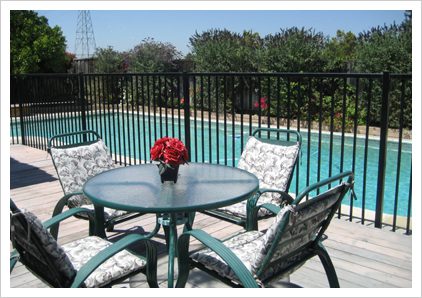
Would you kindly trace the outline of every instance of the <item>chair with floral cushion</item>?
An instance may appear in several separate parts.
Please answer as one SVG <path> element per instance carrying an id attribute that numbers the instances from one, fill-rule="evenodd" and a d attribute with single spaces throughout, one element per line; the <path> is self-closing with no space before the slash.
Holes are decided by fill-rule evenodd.
<path id="1" fill-rule="evenodd" d="M 280 206 L 283 201 L 290 198 L 288 192 L 293 175 L 294 169 L 297 164 L 302 141 L 300 133 L 294 130 L 263 128 L 257 128 L 249 138 L 242 153 L 238 163 L 238 168 L 245 170 L 256 175 L 259 180 L 259 184 L 260 188 L 257 194 L 245 201 L 225 207 L 214 210 L 207 210 L 202 213 L 204 213 L 230 222 L 242 226 L 248 230 L 257 229 L 259 219 L 260 220 L 273 215 L 264 208 L 259 209 L 258 213 L 254 215 L 252 211 L 257 204 L 273 203 Z"/>
<path id="2" fill-rule="evenodd" d="M 51 138 L 48 143 L 48 151 L 49 151 L 64 193 L 64 196 L 58 201 L 53 212 L 53 217 L 62 212 L 65 205 L 69 208 L 81 207 L 91 209 L 91 213 L 75 216 L 79 218 L 86 219 L 94 216 L 94 207 L 91 201 L 83 194 L 82 189 L 84 184 L 87 180 L 100 173 L 114 168 L 115 166 L 110 154 L 109 150 L 99 135 L 94 131 L 79 131 L 77 132 L 57 135 Z M 141 215 L 141 214 L 108 208 L 104 208 L 105 228 L 109 231 L 113 231 L 114 225 Z M 56 227 L 52 227 L 51 232 L 56 237 L 58 232 Z"/>
<path id="3" fill-rule="evenodd" d="M 282 277 L 287 277 L 315 255 L 319 257 L 325 270 L 330 287 L 340 287 L 334 266 L 322 242 L 326 238 L 324 234 L 347 192 L 352 189 L 354 183 L 353 172 L 344 172 L 333 177 L 312 185 L 303 190 L 292 203 L 282 207 L 267 203 L 254 209 L 254 212 L 258 212 L 258 208 L 265 208 L 276 215 L 272 224 L 266 232 L 256 231 L 244 231 L 222 242 L 199 230 L 193 230 L 183 233 L 178 241 L 179 278 L 176 287 L 183 287 L 187 281 L 190 268 L 195 267 L 208 273 L 233 287 L 255 287 L 262 286 Z M 194 252 L 189 252 L 189 240 L 190 236 L 194 237 L 207 247 Z M 336 181 L 340 182 L 335 186 L 331 187 Z M 328 185 L 329 189 L 324 191 Z"/>
<path id="4" fill-rule="evenodd" d="M 90 236 L 72 241 L 62 245 L 58 244 L 57 240 L 47 229 L 76 214 L 90 212 L 87 208 L 73 208 L 62 213 L 43 223 L 32 213 L 18 208 L 10 199 L 10 232 L 12 244 L 16 252 L 13 252 L 11 258 L 18 259 L 30 271 L 36 276 L 51 287 L 61 288 L 72 287 L 110 287 L 136 274 L 145 273 L 149 287 L 158 287 L 157 280 L 157 256 L 155 246 L 144 236 L 137 234 L 130 234 L 114 243 L 95 236 Z M 131 245 L 142 242 L 146 245 L 146 257 L 126 249 Z"/>

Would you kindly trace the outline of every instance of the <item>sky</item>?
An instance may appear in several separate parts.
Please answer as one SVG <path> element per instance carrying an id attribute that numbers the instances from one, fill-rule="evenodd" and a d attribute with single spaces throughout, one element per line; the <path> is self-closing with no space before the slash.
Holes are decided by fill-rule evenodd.
<path id="1" fill-rule="evenodd" d="M 251 30 L 259 33 L 261 37 L 279 32 L 280 28 L 299 27 L 312 28 L 317 32 L 321 32 L 330 37 L 335 36 L 337 30 L 351 31 L 357 35 L 361 32 L 369 30 L 373 27 L 387 25 L 395 23 L 400 24 L 404 19 L 404 10 L 242 10 L 151 10 L 147 11 L 137 10 L 91 10 L 90 12 L 96 45 L 102 48 L 110 46 L 119 51 L 126 51 L 131 49 L 149 36 L 157 41 L 172 43 L 184 55 L 190 52 L 189 39 L 196 32 L 200 33 L 209 29 L 227 29 L 231 31 L 241 33 L 245 30 Z M 78 10 L 37 10 L 38 14 L 48 18 L 50 26 L 60 26 L 67 41 L 67 51 L 74 53 L 77 27 Z"/>

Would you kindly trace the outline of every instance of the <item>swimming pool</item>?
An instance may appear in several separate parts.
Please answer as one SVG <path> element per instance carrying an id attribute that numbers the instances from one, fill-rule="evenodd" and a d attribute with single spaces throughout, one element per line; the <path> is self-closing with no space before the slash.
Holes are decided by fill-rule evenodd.
<path id="1" fill-rule="evenodd" d="M 375 202 L 377 194 L 377 189 L 379 146 L 378 140 L 368 139 L 366 174 L 364 161 L 365 151 L 365 138 L 357 138 L 354 146 L 354 138 L 346 136 L 344 140 L 343 162 L 341 166 L 341 136 L 336 134 L 331 137 L 329 133 L 322 133 L 319 147 L 319 132 L 311 132 L 309 139 L 307 130 L 301 129 L 303 141 L 301 158 L 299 164 L 299 175 L 295 174 L 289 191 L 294 192 L 300 191 L 310 184 L 318 181 L 318 173 L 321 180 L 342 171 L 353 170 L 355 174 L 355 191 L 358 199 L 353 202 L 353 206 L 371 210 L 375 210 Z M 113 153 L 117 154 L 120 158 L 130 157 L 149 161 L 149 150 L 156 139 L 166 135 L 178 137 L 185 142 L 184 135 L 184 121 L 169 117 L 133 115 L 128 113 L 102 114 L 101 115 L 89 113 L 87 119 L 87 128 L 99 132 Z M 191 161 L 236 165 L 241 153 L 241 143 L 245 144 L 249 135 L 249 126 L 244 124 L 242 137 L 241 125 L 230 122 L 225 125 L 221 122 L 197 119 L 196 123 L 191 119 Z M 57 115 L 42 119 L 33 120 L 26 129 L 26 135 L 37 135 L 47 138 L 60 133 L 81 129 L 80 118 L 74 117 L 61 118 Z M 398 198 L 397 215 L 407 216 L 411 171 L 412 147 L 410 142 L 402 143 L 400 171 L 400 178 L 398 186 Z M 385 182 L 384 213 L 393 214 L 396 189 L 398 142 L 389 141 L 387 146 L 388 150 Z M 10 126 L 19 135 L 19 123 L 14 121 Z M 349 205 L 351 199 L 345 198 L 342 204 Z M 308 167 L 308 141 L 309 143 L 309 170 Z M 355 158 L 352 156 L 355 147 Z M 353 159 L 355 160 L 353 169 Z"/>
<path id="2" fill-rule="evenodd" d="M 308 156 L 308 130 L 302 130 L 302 153 L 299 162 L 299 175 L 295 173 L 289 191 L 294 192 L 301 191 L 308 185 L 318 181 L 318 172 L 321 180 L 342 171 L 351 170 L 355 173 L 355 191 L 358 199 L 353 202 L 353 206 L 371 210 L 375 210 L 375 202 L 377 195 L 378 163 L 379 155 L 379 140 L 368 140 L 367 151 L 366 180 L 364 184 L 364 174 L 365 138 L 356 138 L 354 168 L 353 164 L 354 138 L 346 136 L 344 139 L 343 162 L 341 167 L 341 154 L 342 140 L 341 135 L 336 134 L 332 136 L 332 157 L 330 162 L 330 147 L 331 137 L 329 133 L 321 133 L 320 155 L 319 151 L 319 132 L 311 132 L 309 148 L 310 153 Z M 384 213 L 394 214 L 394 203 L 396 188 L 398 148 L 398 142 L 389 141 L 387 145 L 387 158 L 384 197 Z M 412 152 L 410 143 L 402 143 L 400 171 L 400 178 L 398 190 L 398 196 L 397 215 L 407 216 Z M 234 145 L 234 164 L 236 164 L 241 154 L 241 147 L 240 126 L 236 125 L 233 133 L 232 126 L 227 126 L 225 138 L 224 128 L 219 127 L 219 163 L 225 164 L 225 152 L 227 152 L 227 164 L 232 165 Z M 192 150 L 192 160 L 202 161 L 202 133 L 196 134 L 191 129 L 191 149 L 197 143 L 198 151 Z M 211 123 L 211 144 L 215 145 L 217 141 L 216 123 Z M 209 123 L 204 125 L 205 146 L 209 147 Z M 243 145 L 245 144 L 249 135 L 249 127 L 244 125 L 243 140 Z M 213 150 L 211 158 L 212 162 L 217 162 L 217 151 Z M 210 160 L 209 152 L 204 150 L 204 161 Z M 307 184 L 308 162 L 309 155 L 309 184 Z M 343 199 L 343 204 L 349 205 L 351 200 Z M 202 125 L 197 125 L 201 131 Z M 363 206 L 363 196 L 365 201 Z"/>

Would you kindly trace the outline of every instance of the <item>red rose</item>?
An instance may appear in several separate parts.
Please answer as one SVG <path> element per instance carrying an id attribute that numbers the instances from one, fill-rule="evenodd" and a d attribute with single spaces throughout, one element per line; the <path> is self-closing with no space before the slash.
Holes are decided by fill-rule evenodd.
<path id="1" fill-rule="evenodd" d="M 152 160 L 159 160 L 163 158 L 164 150 L 166 146 L 166 141 L 167 143 L 170 138 L 168 137 L 165 137 L 158 139 L 154 144 L 150 151 L 151 159 Z"/>
<path id="2" fill-rule="evenodd" d="M 164 152 L 164 162 L 173 165 L 178 165 L 182 163 L 181 161 L 181 157 L 180 152 L 176 149 L 171 147 L 167 147 Z"/>
<path id="3" fill-rule="evenodd" d="M 164 144 L 156 144 L 150 149 L 151 160 L 159 160 L 163 157 L 164 149 Z"/>
<path id="4" fill-rule="evenodd" d="M 180 163 L 184 163 L 187 161 L 188 157 L 188 153 L 186 148 L 182 142 L 180 140 L 176 139 L 171 139 L 173 140 L 169 141 L 169 146 L 179 151 L 179 155 Z"/>
<path id="5" fill-rule="evenodd" d="M 184 144 L 181 141 L 176 138 L 173 138 L 169 140 L 167 144 L 167 147 L 170 147 L 175 149 L 181 152 L 185 149 L 185 148 Z"/>
<path id="6" fill-rule="evenodd" d="M 150 149 L 151 160 L 161 161 L 168 164 L 173 165 L 178 165 L 186 163 L 188 158 L 188 153 L 186 148 L 180 140 L 176 138 L 163 137 L 155 142 L 153 147 Z"/>
<path id="7" fill-rule="evenodd" d="M 153 147 L 160 144 L 165 144 L 168 140 L 172 139 L 168 137 L 164 137 L 159 139 L 155 142 Z"/>

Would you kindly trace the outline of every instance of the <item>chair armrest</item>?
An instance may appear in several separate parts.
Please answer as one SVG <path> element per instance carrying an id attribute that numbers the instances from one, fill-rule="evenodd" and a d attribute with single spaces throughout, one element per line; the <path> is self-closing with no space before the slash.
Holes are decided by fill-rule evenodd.
<path id="1" fill-rule="evenodd" d="M 354 175 L 352 171 L 346 171 L 320 181 L 309 186 L 303 190 L 302 191 L 302 192 L 298 194 L 293 203 L 294 205 L 298 205 L 303 198 L 307 196 L 310 192 L 318 189 L 322 187 L 330 184 L 341 179 L 348 178 L 346 183 L 352 185 L 353 187 L 354 181 Z"/>
<path id="2" fill-rule="evenodd" d="M 60 198 L 55 207 L 53 211 L 52 218 L 56 217 L 57 216 L 62 213 L 64 208 L 67 204 L 68 200 L 73 196 L 78 195 L 83 195 L 83 192 L 75 192 L 64 195 L 62 198 Z M 50 232 L 55 239 L 57 239 L 58 233 L 58 225 L 54 226 L 51 226 L 50 231 Z M 89 211 L 91 212 L 87 214 L 93 214 L 92 210 Z M 88 216 L 90 220 L 91 221 L 91 217 L 93 218 L 93 216 L 92 216 Z M 75 209 L 73 208 L 72 208 L 70 209 Z"/>
<path id="3" fill-rule="evenodd" d="M 257 203 L 259 199 L 259 198 L 262 194 L 270 192 L 279 194 L 283 203 L 284 202 L 291 204 L 294 200 L 287 192 L 276 189 L 262 188 L 260 188 L 256 194 L 248 199 L 247 205 L 247 209 L 250 209 L 251 211 L 257 207 Z"/>
<path id="4" fill-rule="evenodd" d="M 290 196 L 287 192 L 275 189 L 263 188 L 262 188 L 258 190 L 258 193 L 261 195 L 268 192 L 271 192 L 279 194 L 281 197 L 282 201 L 286 201 L 289 205 L 290 204 L 294 201 L 294 198 Z"/>
<path id="5" fill-rule="evenodd" d="M 126 236 L 98 253 L 97 255 L 92 258 L 83 266 L 80 269 L 77 273 L 71 287 L 80 287 L 89 275 L 97 268 L 103 263 L 111 257 L 121 251 L 125 249 L 132 244 L 139 241 L 145 241 L 146 247 L 146 252 L 147 266 L 146 264 L 147 277 L 150 281 L 150 278 L 155 278 L 156 282 L 157 258 L 157 254 L 155 246 L 153 246 L 149 239 L 141 235 L 137 234 L 131 234 Z"/>
<path id="6" fill-rule="evenodd" d="M 270 203 L 263 203 L 265 204 L 257 205 L 256 207 L 256 211 L 257 211 L 261 208 L 263 208 L 273 213 L 274 214 L 278 214 L 281 209 L 281 207 Z"/>
<path id="7" fill-rule="evenodd" d="M 53 217 L 61 213 L 64 207 L 67 206 L 68 201 L 72 196 L 79 195 L 83 195 L 83 192 L 73 192 L 68 194 L 67 194 L 60 198 L 55 207 L 53 213 L 52 217 Z"/>
<path id="8" fill-rule="evenodd" d="M 212 237 L 202 230 L 192 230 L 186 232 L 181 235 L 178 241 L 178 250 L 179 256 L 178 260 L 179 264 L 179 276 L 176 287 L 184 286 L 187 280 L 189 269 L 188 265 L 189 263 L 189 237 L 192 236 L 198 240 L 222 258 L 235 273 L 244 287 L 250 287 L 255 288 L 260 287 L 250 272 L 236 255 L 220 241 Z"/>
<path id="9" fill-rule="evenodd" d="M 261 207 L 266 208 L 264 204 L 260 205 L 257 205 L 259 199 L 262 194 L 270 192 L 279 194 L 281 198 L 281 203 L 285 203 L 289 204 L 295 200 L 286 192 L 277 189 L 261 188 L 254 196 L 248 199 L 246 209 L 247 216 L 245 229 L 249 231 L 258 229 L 258 211 Z M 274 213 L 272 210 L 268 209 L 269 210 Z M 271 208 L 273 207 L 268 207 Z"/>
<path id="10" fill-rule="evenodd" d="M 76 214 L 81 213 L 92 213 L 92 210 L 85 208 L 72 208 L 55 216 L 44 222 L 43 223 L 44 228 L 48 229 L 49 228 L 54 225 L 55 225 L 68 218 Z"/>

